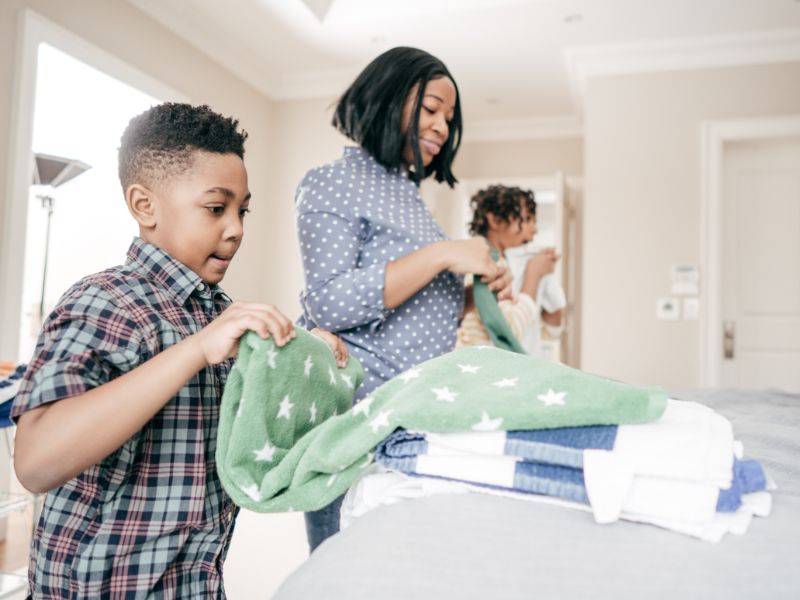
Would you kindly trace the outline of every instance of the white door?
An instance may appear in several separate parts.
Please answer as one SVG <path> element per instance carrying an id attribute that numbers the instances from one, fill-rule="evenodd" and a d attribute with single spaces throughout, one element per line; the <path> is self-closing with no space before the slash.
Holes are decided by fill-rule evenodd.
<path id="1" fill-rule="evenodd" d="M 725 143 L 724 152 L 722 308 L 723 336 L 722 385 L 727 387 L 780 389 L 800 393 L 800 136 L 776 139 Z"/>

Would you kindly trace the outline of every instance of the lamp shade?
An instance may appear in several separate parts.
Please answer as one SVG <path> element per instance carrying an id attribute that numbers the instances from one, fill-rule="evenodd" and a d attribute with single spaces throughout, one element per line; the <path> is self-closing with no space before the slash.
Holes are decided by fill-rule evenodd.
<path id="1" fill-rule="evenodd" d="M 70 180 L 76 177 L 90 168 L 90 165 L 76 159 L 73 159 L 51 155 L 35 153 L 35 159 L 33 181 L 34 185 L 48 185 L 57 187 Z"/>

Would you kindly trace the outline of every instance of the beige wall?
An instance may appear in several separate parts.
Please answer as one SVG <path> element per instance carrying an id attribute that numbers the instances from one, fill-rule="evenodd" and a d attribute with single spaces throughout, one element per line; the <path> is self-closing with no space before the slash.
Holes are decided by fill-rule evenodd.
<path id="1" fill-rule="evenodd" d="M 524 140 L 471 142 L 465 141 L 460 150 L 454 165 L 454 171 L 459 178 L 512 177 L 519 176 L 548 176 L 560 171 L 566 174 L 581 174 L 583 170 L 583 142 L 581 138 L 555 138 Z"/>
<path id="2" fill-rule="evenodd" d="M 800 113 L 800 63 L 783 64 L 598 78 L 589 81 L 585 117 L 585 181 L 582 336 L 582 369 L 627 381 L 678 387 L 700 386 L 700 321 L 656 321 L 655 299 L 670 295 L 670 267 L 676 263 L 700 264 L 701 238 L 700 169 L 701 124 L 703 120 Z"/>

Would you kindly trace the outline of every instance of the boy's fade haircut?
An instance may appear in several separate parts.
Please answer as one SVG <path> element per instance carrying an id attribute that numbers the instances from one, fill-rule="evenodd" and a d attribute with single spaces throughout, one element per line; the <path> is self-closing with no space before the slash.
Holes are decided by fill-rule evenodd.
<path id="1" fill-rule="evenodd" d="M 134 182 L 149 186 L 184 172 L 192 167 L 194 152 L 201 151 L 220 154 L 233 153 L 243 159 L 244 153 L 244 143 L 248 135 L 244 130 L 238 131 L 238 120 L 221 116 L 206 105 L 194 106 L 189 104 L 168 102 L 154 106 L 131 119 L 123 134 L 120 143 L 118 172 L 124 193 Z"/>
<path id="2" fill-rule="evenodd" d="M 347 137 L 360 145 L 383 166 L 389 169 L 402 167 L 404 143 L 410 141 L 414 159 L 412 178 L 418 183 L 433 173 L 437 182 L 446 181 L 451 188 L 457 181 L 451 170 L 451 166 L 460 145 L 462 136 L 462 122 L 459 91 L 455 80 L 441 60 L 422 50 L 410 47 L 396 47 L 385 52 L 373 60 L 360 74 L 340 98 L 334 112 L 332 124 Z M 448 137 L 438 154 L 426 169 L 423 165 L 419 149 L 419 117 L 427 82 L 442 77 L 449 77 L 456 89 L 456 100 Z M 401 131 L 402 112 L 405 102 L 415 85 L 419 85 L 407 134 Z"/>
<path id="3" fill-rule="evenodd" d="M 469 230 L 472 235 L 486 236 L 489 230 L 488 213 L 508 224 L 512 220 L 519 220 L 521 228 L 522 210 L 523 203 L 532 217 L 536 216 L 536 204 L 533 191 L 529 190 L 524 190 L 518 187 L 509 187 L 501 185 L 493 185 L 476 193 L 469 201 L 474 215 L 469 225 Z"/>

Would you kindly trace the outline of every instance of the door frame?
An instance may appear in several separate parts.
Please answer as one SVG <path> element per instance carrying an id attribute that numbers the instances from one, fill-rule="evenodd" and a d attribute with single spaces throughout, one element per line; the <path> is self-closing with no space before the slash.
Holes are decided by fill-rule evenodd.
<path id="1" fill-rule="evenodd" d="M 33 131 L 39 44 L 45 43 L 87 64 L 112 77 L 137 88 L 155 97 L 173 101 L 186 101 L 186 97 L 164 83 L 30 9 L 23 9 L 18 18 L 15 69 L 12 91 L 11 123 L 7 156 L 7 179 L 0 231 L 0 324 L 0 355 L 8 360 L 16 360 L 19 349 L 19 321 L 21 314 L 21 293 L 23 282 L 25 242 L 27 223 L 27 200 L 33 173 Z"/>
<path id="2" fill-rule="evenodd" d="M 724 206 L 724 146 L 725 142 L 791 137 L 800 135 L 800 114 L 792 115 L 704 121 L 701 125 L 701 221 L 702 225 L 701 264 L 701 331 L 700 335 L 701 351 L 701 382 L 704 387 L 717 387 L 721 384 L 722 348 L 722 328 L 721 323 L 722 301 L 721 295 L 723 210 Z"/>

